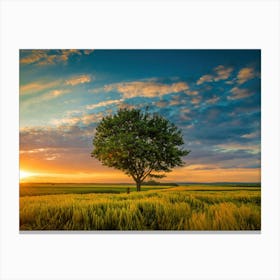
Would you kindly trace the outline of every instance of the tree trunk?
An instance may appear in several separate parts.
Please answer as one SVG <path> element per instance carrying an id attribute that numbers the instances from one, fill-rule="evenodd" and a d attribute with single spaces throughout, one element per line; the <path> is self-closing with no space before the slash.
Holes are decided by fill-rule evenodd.
<path id="1" fill-rule="evenodd" d="M 141 182 L 140 181 L 136 181 L 136 188 L 137 192 L 140 192 L 141 190 Z"/>

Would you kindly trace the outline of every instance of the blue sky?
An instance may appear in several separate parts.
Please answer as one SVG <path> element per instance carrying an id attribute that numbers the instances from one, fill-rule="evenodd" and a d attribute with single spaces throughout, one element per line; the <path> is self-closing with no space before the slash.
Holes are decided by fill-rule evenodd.
<path id="1" fill-rule="evenodd" d="M 158 112 L 181 128 L 184 136 L 185 148 L 192 151 L 185 159 L 187 165 L 169 174 L 165 180 L 176 181 L 260 181 L 260 154 L 261 82 L 261 54 L 259 50 L 20 50 L 20 159 L 21 169 L 26 170 L 33 174 L 33 179 L 50 180 L 59 181 L 59 177 L 64 178 L 70 173 L 78 175 L 71 180 L 92 181 L 127 181 L 126 177 L 117 171 L 104 167 L 89 156 L 92 148 L 92 140 L 97 125 L 105 115 L 114 114 L 119 108 L 128 107 L 144 108 L 148 106 L 150 112 Z"/>

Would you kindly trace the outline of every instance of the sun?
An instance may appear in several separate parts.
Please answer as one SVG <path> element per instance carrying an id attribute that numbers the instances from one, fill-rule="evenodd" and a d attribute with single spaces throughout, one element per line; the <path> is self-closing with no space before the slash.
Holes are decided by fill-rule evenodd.
<path id="1" fill-rule="evenodd" d="M 34 176 L 34 173 L 22 170 L 20 170 L 20 180 L 22 180 L 29 177 Z"/>

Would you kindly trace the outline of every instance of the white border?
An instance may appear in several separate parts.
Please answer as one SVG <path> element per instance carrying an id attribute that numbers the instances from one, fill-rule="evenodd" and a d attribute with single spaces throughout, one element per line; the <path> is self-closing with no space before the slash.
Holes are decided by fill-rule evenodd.
<path id="1" fill-rule="evenodd" d="M 6 0 L 1 2 L 1 148 L 1 245 L 0 279 L 195 279 L 279 279 L 279 236 L 279 186 L 279 110 L 279 1 L 273 1 L 134 1 L 68 1 L 10 1 Z M 18 227 L 18 52 L 20 48 L 179 48 L 187 49 L 212 48 L 249 48 L 262 49 L 262 234 L 137 234 L 133 235 L 127 234 L 37 234 L 28 235 L 19 234 Z"/>

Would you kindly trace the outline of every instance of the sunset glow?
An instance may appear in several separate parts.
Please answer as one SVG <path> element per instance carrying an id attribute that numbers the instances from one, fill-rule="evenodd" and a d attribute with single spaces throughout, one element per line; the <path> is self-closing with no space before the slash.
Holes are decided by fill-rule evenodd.
<path id="1" fill-rule="evenodd" d="M 34 176 L 35 174 L 31 172 L 20 170 L 20 181 L 22 181 L 27 178 L 30 177 Z"/>

